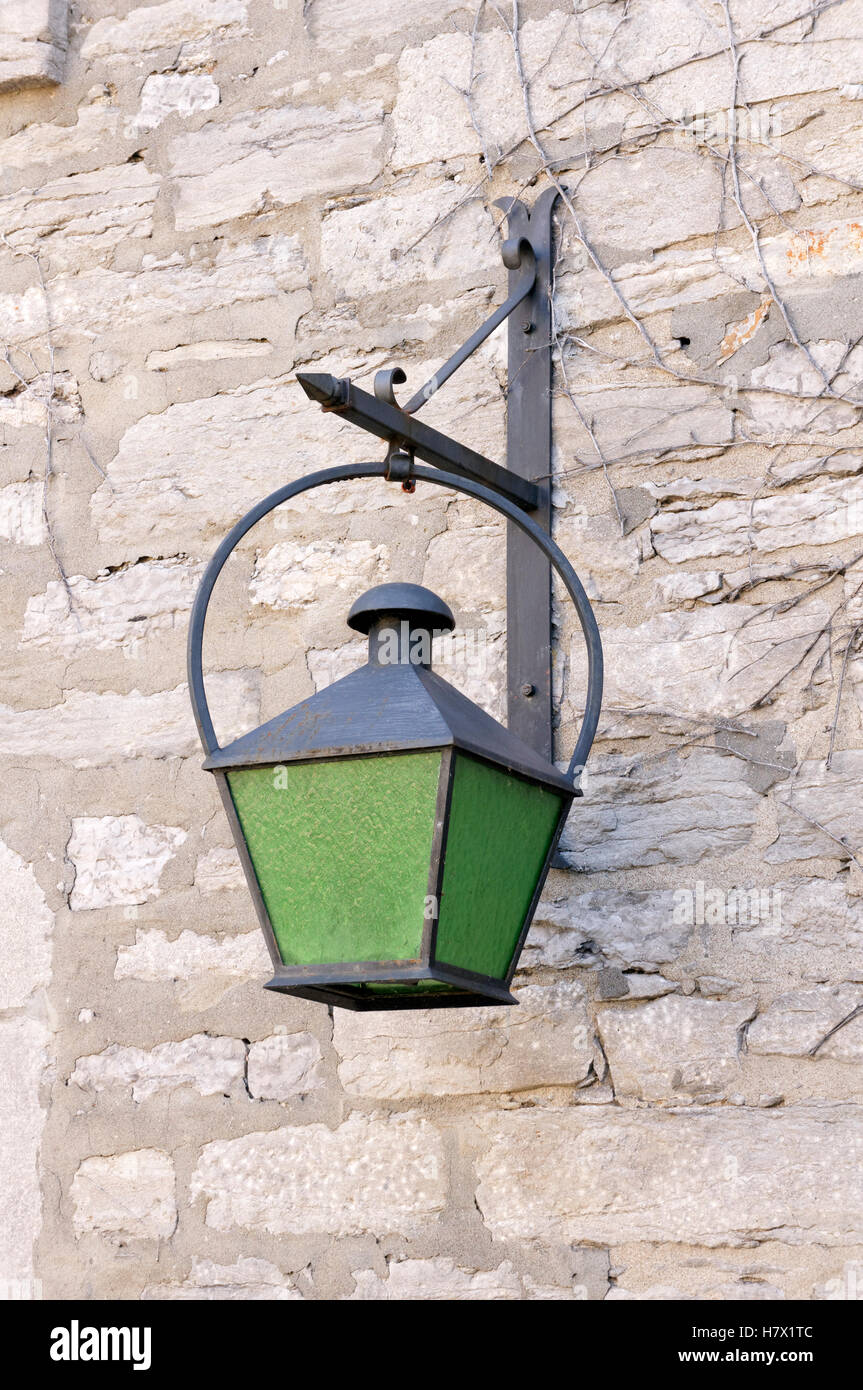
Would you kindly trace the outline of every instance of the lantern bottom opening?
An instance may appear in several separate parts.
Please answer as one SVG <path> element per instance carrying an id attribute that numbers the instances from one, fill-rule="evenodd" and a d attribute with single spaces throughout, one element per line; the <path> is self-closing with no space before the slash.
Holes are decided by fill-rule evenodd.
<path id="1" fill-rule="evenodd" d="M 413 978 L 340 979 L 325 971 L 318 976 L 306 972 L 300 977 L 293 973 L 274 976 L 264 987 L 270 990 L 309 999 L 356 1011 L 376 1011 L 402 1009 L 427 1009 L 439 1007 L 497 1007 L 518 1003 L 502 980 L 462 978 L 462 972 L 435 965 L 424 971 L 421 967 Z"/>

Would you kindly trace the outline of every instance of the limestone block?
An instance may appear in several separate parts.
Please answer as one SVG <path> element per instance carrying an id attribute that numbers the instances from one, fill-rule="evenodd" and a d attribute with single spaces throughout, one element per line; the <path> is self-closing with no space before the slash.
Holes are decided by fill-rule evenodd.
<path id="1" fill-rule="evenodd" d="M 192 134 L 177 136 L 170 146 L 171 170 L 176 191 L 175 222 L 178 231 L 215 225 L 264 210 L 301 202 L 317 194 L 336 195 L 369 185 L 382 170 L 383 108 L 373 103 L 344 102 L 334 111 L 319 107 L 285 107 L 244 113 L 224 122 L 211 122 Z"/>
<path id="2" fill-rule="evenodd" d="M 387 1261 L 387 1278 L 382 1278 L 372 1269 L 352 1271 L 356 1289 L 348 1298 L 353 1301 L 497 1301 L 530 1300 L 579 1301 L 588 1297 L 585 1286 L 540 1285 L 528 1275 L 519 1276 L 510 1261 L 505 1261 L 493 1270 L 479 1270 L 458 1265 L 448 1257 L 433 1257 L 424 1259 L 392 1259 Z"/>
<path id="3" fill-rule="evenodd" d="M 733 419 L 727 403 L 709 388 L 685 385 L 665 386 L 603 386 L 598 390 L 595 380 L 581 389 L 572 384 L 582 415 L 590 422 L 596 440 L 608 460 L 634 460 L 659 453 L 674 455 L 676 451 L 698 445 L 719 448 L 733 441 Z M 595 446 L 584 424 L 574 409 L 560 414 L 555 447 L 562 457 L 596 459 Z"/>
<path id="4" fill-rule="evenodd" d="M 37 480 L 10 484 L 0 489 L 0 539 L 24 546 L 36 546 L 44 543 L 46 531 L 42 508 L 42 484 Z"/>
<path id="5" fill-rule="evenodd" d="M 245 1066 L 245 1045 L 240 1039 L 198 1034 L 176 1042 L 164 1042 L 149 1050 L 111 1043 L 102 1053 L 79 1057 L 69 1080 L 83 1089 L 96 1094 L 114 1087 L 130 1091 L 134 1102 L 140 1103 L 162 1090 L 174 1090 L 187 1084 L 203 1096 L 241 1093 Z"/>
<path id="6" fill-rule="evenodd" d="M 17 757 L 61 759 L 80 767 L 110 765 L 119 758 L 150 757 L 182 757 L 200 750 L 185 684 L 175 689 L 152 695 L 85 692 L 74 690 L 66 692 L 63 703 L 42 709 L 21 711 L 0 707 L 1 720 L 0 751 Z M 218 672 L 209 677 L 212 703 L 225 727 L 237 735 L 254 727 L 259 718 L 258 680 L 245 672 Z"/>
<path id="7" fill-rule="evenodd" d="M 392 159 L 396 169 L 467 155 L 487 154 L 491 165 L 519 145 L 528 135 L 523 95 L 517 73 L 511 38 L 500 26 L 472 35 L 468 33 L 442 32 L 418 48 L 405 48 L 398 62 L 398 94 L 393 113 L 395 141 Z M 570 116 L 591 71 L 591 62 L 580 47 L 575 17 L 559 10 L 540 20 L 525 19 L 518 32 L 524 70 L 530 73 L 531 114 L 537 130 L 552 130 L 557 140 L 570 136 L 583 143 L 583 132 Z"/>
<path id="8" fill-rule="evenodd" d="M 33 992 L 49 984 L 51 957 L 51 936 L 54 918 L 32 868 L 15 852 L 0 840 L 0 946 L 2 950 L 3 968 L 0 978 L 0 1010 L 22 1007 Z"/>
<path id="9" fill-rule="evenodd" d="M 830 544 L 863 534 L 863 480 L 852 478 L 820 482 L 804 493 L 787 491 L 778 496 L 746 500 L 722 500 L 705 507 L 663 511 L 651 521 L 653 546 L 664 559 L 677 563 L 712 556 L 746 555 L 751 550 L 763 554 L 793 548 L 804 534 L 809 545 Z"/>
<path id="10" fill-rule="evenodd" d="M 292 374 L 258 381 L 207 397 L 179 402 L 140 419 L 123 434 L 116 456 L 106 466 L 108 481 L 96 488 L 90 504 L 102 544 L 120 547 L 129 557 L 163 553 L 166 546 L 194 555 L 210 555 L 212 544 L 242 513 L 285 481 L 285 458 L 291 458 L 294 477 L 331 465 L 334 458 L 345 463 L 368 460 L 369 446 L 365 433 L 312 406 Z M 447 428 L 470 447 L 485 449 L 493 456 L 502 442 L 504 420 L 499 382 L 487 357 L 467 363 L 444 393 L 446 400 L 436 412 L 437 398 L 424 409 L 423 417 L 430 425 Z M 310 510 L 345 512 L 359 489 L 319 488 L 314 502 L 299 497 L 297 506 L 286 510 L 282 526 L 296 530 L 295 519 Z M 334 368 L 341 374 L 359 375 L 358 385 L 371 389 L 366 373 L 383 362 L 341 357 L 337 363 L 316 363 L 316 369 Z M 397 486 L 361 482 L 362 507 L 374 511 L 388 491 L 388 506 L 405 497 Z M 415 516 L 428 498 L 440 499 L 440 488 L 419 484 Z M 438 362 L 418 364 L 419 382 L 428 378 Z"/>
<path id="11" fill-rule="evenodd" d="M 232 980 L 258 978 L 271 965 L 263 938 L 259 930 L 221 938 L 186 930 L 173 940 L 169 940 L 164 931 L 157 929 L 138 929 L 135 944 L 119 949 L 114 976 L 116 980 L 130 979 L 151 982 L 164 982 L 192 980 L 200 976 L 226 977 Z"/>
<path id="12" fill-rule="evenodd" d="M 548 967 L 557 969 L 575 966 L 593 967 L 604 962 L 625 969 L 655 972 L 663 965 L 673 961 L 685 951 L 692 927 L 675 921 L 673 890 L 634 891 L 607 889 L 572 895 L 562 899 L 551 899 L 548 891 L 540 903 L 528 936 L 519 968 Z"/>
<path id="13" fill-rule="evenodd" d="M 324 49 L 350 49 L 365 42 L 387 43 L 401 28 L 410 33 L 420 25 L 436 27 L 473 11 L 470 0 L 406 0 L 395 10 L 383 0 L 366 0 L 360 8 L 351 0 L 311 0 L 304 8 L 303 12 L 309 36 Z"/>
<path id="14" fill-rule="evenodd" d="M 60 273 L 50 279 L 49 286 L 54 342 L 89 340 L 120 325 L 159 324 L 239 303 L 252 303 L 279 295 L 284 313 L 299 312 L 298 303 L 307 301 L 308 272 L 302 250 L 296 237 L 277 235 L 240 243 L 217 243 L 220 250 L 185 260 L 179 251 L 162 260 L 144 256 L 141 271 L 118 271 L 88 264 L 77 274 Z M 19 294 L 0 294 L 0 330 L 6 339 L 18 343 L 45 336 L 47 325 L 45 298 L 38 283 Z"/>
<path id="15" fill-rule="evenodd" d="M 207 893 L 245 888 L 246 880 L 236 850 L 215 847 L 198 858 L 195 872 L 194 885 L 198 891 Z"/>
<path id="16" fill-rule="evenodd" d="M 113 103 L 109 89 L 98 84 L 92 88 L 78 110 L 75 125 L 64 125 L 48 122 L 32 122 L 0 142 L 0 167 L 10 171 L 25 171 L 35 166 L 61 160 L 76 161 L 89 161 L 101 146 L 116 136 L 120 127 L 120 110 Z"/>
<path id="17" fill-rule="evenodd" d="M 593 871 L 663 863 L 695 863 L 709 853 L 723 853 L 747 843 L 756 819 L 759 797 L 741 777 L 733 759 L 701 749 L 685 760 L 676 755 L 647 764 L 612 755 L 590 762 L 583 781 L 585 796 L 570 815 L 561 843 L 562 854 L 572 866 Z"/>
<path id="18" fill-rule="evenodd" d="M 674 995 L 635 1006 L 609 1006 L 598 1009 L 597 1021 L 617 1096 L 633 1096 L 644 1100 L 667 1101 L 687 1097 L 724 1096 L 738 1078 L 740 1031 L 756 1012 L 756 1001 L 726 1002 Z"/>
<path id="19" fill-rule="evenodd" d="M 432 538 L 427 550 L 422 583 L 436 592 L 445 593 L 447 601 L 455 612 L 481 613 L 493 632 L 505 630 L 506 594 L 506 555 L 504 526 L 495 522 L 476 526 L 451 528 Z"/>
<path id="20" fill-rule="evenodd" d="M 608 676 L 604 696 L 608 711 L 625 710 L 628 716 L 644 711 L 669 712 L 697 719 L 730 718 L 753 706 L 804 657 L 816 628 L 829 619 L 827 606 L 818 602 L 775 615 L 769 606 L 738 604 L 658 614 L 636 627 L 606 627 L 602 635 Z M 576 670 L 584 647 L 580 631 L 572 635 L 571 666 Z"/>
<path id="21" fill-rule="evenodd" d="M 327 541 L 312 541 L 305 544 L 288 541 L 281 542 L 257 558 L 250 586 L 251 603 L 275 609 L 296 612 L 317 602 L 324 589 L 328 598 L 349 595 L 352 602 L 363 590 L 385 579 L 389 558 L 389 548 L 385 545 L 374 545 L 364 539 L 342 543 Z"/>
<path id="22" fill-rule="evenodd" d="M 151 74 L 145 81 L 141 90 L 140 105 L 133 122 L 135 129 L 145 133 L 155 129 L 168 117 L 175 114 L 186 117 L 198 112 L 209 110 L 218 105 L 220 98 L 219 88 L 208 74 L 171 73 L 167 74 Z"/>
<path id="23" fill-rule="evenodd" d="M 860 779 L 863 774 L 863 750 L 851 749 L 834 754 L 829 771 L 822 759 L 802 762 L 790 795 L 777 795 L 779 836 L 764 852 L 765 860 L 771 864 L 822 856 L 849 858 L 860 841 L 863 830 L 863 804 L 859 795 Z M 799 807 L 801 815 L 793 808 Z"/>
<path id="24" fill-rule="evenodd" d="M 780 910 L 735 927 L 731 941 L 724 944 L 722 952 L 723 966 L 741 982 L 822 982 L 863 981 L 863 899 L 849 896 L 842 877 L 832 880 L 801 877 L 781 880 L 773 886 L 772 894 Z"/>
<path id="25" fill-rule="evenodd" d="M 340 1011 L 334 1018 L 334 1045 L 340 1057 L 339 1077 L 347 1093 L 377 1099 L 403 1099 L 415 1096 L 510 1092 L 555 1085 L 575 1086 L 587 1079 L 593 1059 L 592 1038 L 583 985 L 575 982 L 546 986 L 530 985 L 518 991 L 519 1006 L 465 1010 L 369 1014 Z"/>
<path id="26" fill-rule="evenodd" d="M 247 1080 L 249 1092 L 254 1099 L 284 1101 L 298 1095 L 303 1095 L 324 1085 L 321 1049 L 318 1040 L 309 1033 L 276 1034 L 251 1044 L 249 1051 Z"/>
<path id="27" fill-rule="evenodd" d="M 40 1140 L 45 1116 L 40 1100 L 39 1089 L 48 1056 L 49 1033 L 44 1023 L 20 1016 L 0 1020 L 0 1046 L 2 1050 L 4 1079 L 0 1092 L 0 1171 L 7 1177 L 0 1187 L 0 1269 L 3 1280 L 27 1280 L 33 1277 L 33 1243 L 39 1232 L 42 1204 L 40 1176 L 37 1164 Z"/>
<path id="28" fill-rule="evenodd" d="M 161 176 L 148 170 L 143 160 L 65 176 L 48 182 L 35 189 L 23 189 L 0 198 L 0 210 L 9 247 L 19 251 L 49 253 L 51 274 L 61 270 L 90 269 L 94 264 L 111 262 L 114 249 L 129 238 L 146 238 L 152 234 L 154 205 L 161 183 Z"/>
<path id="29" fill-rule="evenodd" d="M 863 1181 L 859 1108 L 851 1105 L 825 1104 L 754 1110 L 732 1107 L 676 1112 L 581 1107 L 502 1113 L 477 1120 L 484 1144 L 477 1160 L 479 1210 L 494 1237 L 501 1240 L 584 1241 L 600 1244 L 660 1241 L 718 1247 L 768 1240 L 794 1245 L 860 1242 Z"/>
<path id="30" fill-rule="evenodd" d="M 142 55 L 216 37 L 237 38 L 246 33 L 247 5 L 244 0 L 166 0 L 166 3 L 138 7 L 131 10 L 123 17 L 106 17 L 93 24 L 83 41 L 81 52 L 84 59 L 94 60 L 139 62 Z"/>
<path id="31" fill-rule="evenodd" d="M 44 429 L 46 406 L 51 392 L 51 382 L 48 373 L 39 373 L 28 378 L 26 388 L 15 394 L 0 398 L 0 426 L 4 431 L 29 426 L 38 426 Z M 66 424 L 77 422 L 81 416 L 81 404 L 77 381 L 69 372 L 57 371 L 54 376 L 53 414 L 55 422 Z"/>
<path id="32" fill-rule="evenodd" d="M 200 340 L 196 342 L 181 344 L 174 348 L 154 351 L 148 354 L 146 364 L 147 370 L 162 371 L 185 366 L 191 363 L 219 361 L 229 359 L 243 359 L 267 356 L 273 351 L 273 345 L 267 340 Z"/>
<path id="33" fill-rule="evenodd" d="M 859 399 L 863 376 L 863 351 L 853 348 L 849 353 L 846 342 L 818 339 L 807 344 L 808 354 L 791 342 L 781 342 L 769 347 L 767 362 L 751 371 L 750 380 L 754 385 L 791 393 L 783 397 L 757 393 L 750 396 L 748 413 L 752 434 L 770 439 L 779 434 L 808 431 L 812 436 L 831 436 L 858 423 L 859 411 L 852 403 L 824 395 L 825 381 L 831 381 L 835 392 Z"/>
<path id="34" fill-rule="evenodd" d="M 841 1061 L 856 1062 L 863 1060 L 863 1010 L 827 1039 L 827 1034 L 863 1004 L 863 987 L 850 985 L 838 986 L 825 985 L 814 989 L 787 993 L 779 996 L 754 1020 L 747 1034 L 747 1050 L 760 1054 L 804 1057 L 812 1054 L 819 1058 L 830 1058 Z"/>
<path id="35" fill-rule="evenodd" d="M 0 38 L 0 93 L 59 83 L 63 80 L 67 39 L 68 0 L 4 0 Z"/>
<path id="36" fill-rule="evenodd" d="M 417 283 L 424 284 L 450 278 L 463 281 L 466 270 L 471 277 L 492 273 L 502 282 L 500 256 L 494 241 L 494 223 L 481 200 L 459 185 L 447 182 L 432 193 L 391 193 L 351 208 L 334 210 L 324 217 L 321 232 L 321 270 L 339 295 L 354 297 Z"/>
<path id="37" fill-rule="evenodd" d="M 654 581 L 654 591 L 660 607 L 671 610 L 710 594 L 714 593 L 722 587 L 722 575 L 718 570 L 697 572 L 689 571 L 664 575 Z"/>
<path id="38" fill-rule="evenodd" d="M 482 1271 L 458 1266 L 451 1258 L 436 1258 L 391 1260 L 388 1265 L 387 1279 L 383 1279 L 372 1270 L 352 1271 L 356 1286 L 349 1298 L 354 1301 L 500 1301 L 519 1300 L 524 1296 L 522 1283 L 511 1262 L 505 1261 L 494 1270 Z"/>
<path id="39" fill-rule="evenodd" d="M 72 830 L 66 853 L 75 870 L 75 882 L 69 898 L 73 912 L 110 906 L 139 904 L 159 895 L 159 880 L 164 867 L 187 838 L 187 833 L 180 827 L 147 824 L 138 815 L 72 818 Z"/>
<path id="40" fill-rule="evenodd" d="M 409 1112 L 385 1117 L 355 1113 L 333 1130 L 319 1124 L 283 1128 L 269 1133 L 251 1133 L 236 1139 L 214 1141 L 205 1146 L 191 1181 L 191 1196 L 206 1199 L 206 1224 L 219 1231 L 239 1227 L 279 1235 L 324 1232 L 330 1236 L 396 1232 L 407 1234 L 429 1228 L 446 1203 L 447 1189 L 442 1137 L 431 1123 Z"/>
<path id="41" fill-rule="evenodd" d="M 114 1241 L 167 1239 L 173 1234 L 178 1220 L 174 1165 L 169 1155 L 161 1150 L 144 1148 L 114 1155 L 89 1157 L 81 1162 L 72 1180 L 73 1228 L 77 1236 L 94 1231 Z"/>
<path id="42" fill-rule="evenodd" d="M 720 165 L 694 144 L 688 149 L 655 148 L 601 160 L 579 181 L 577 201 L 581 221 L 593 245 L 631 252 L 636 248 L 654 249 L 717 231 L 721 219 L 724 228 L 740 221 L 739 214 L 733 204 L 722 207 L 722 177 Z M 771 162 L 765 189 L 776 211 L 786 211 L 800 204 L 792 179 Z M 750 218 L 765 217 L 770 207 L 753 183 L 747 189 L 745 201 Z"/>
<path id="43" fill-rule="evenodd" d="M 132 654 L 137 646 L 146 639 L 186 624 L 200 578 L 202 566 L 175 560 L 145 562 L 91 579 L 84 576 L 70 576 L 68 583 L 73 595 L 74 611 L 70 611 L 66 587 L 58 580 L 50 581 L 44 592 L 28 598 L 21 638 L 22 644 L 40 647 L 54 647 L 70 655 L 83 650 L 106 650 L 119 647 Z"/>
<path id="44" fill-rule="evenodd" d="M 144 1301 L 162 1300 L 249 1301 L 285 1301 L 302 1299 L 303 1295 L 297 1287 L 294 1280 L 268 1261 L 252 1257 L 242 1257 L 232 1265 L 220 1265 L 209 1260 L 193 1259 L 191 1273 L 183 1282 L 154 1285 L 145 1288 L 141 1296 Z"/>

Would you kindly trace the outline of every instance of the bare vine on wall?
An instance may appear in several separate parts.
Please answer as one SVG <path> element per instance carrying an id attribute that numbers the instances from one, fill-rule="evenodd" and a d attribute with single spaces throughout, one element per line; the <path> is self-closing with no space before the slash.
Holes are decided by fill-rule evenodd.
<path id="1" fill-rule="evenodd" d="M 473 21 L 468 83 L 459 90 L 480 145 L 483 175 L 441 222 L 473 198 L 484 197 L 498 170 L 515 152 L 534 154 L 533 166 L 515 195 L 542 179 L 558 189 L 562 230 L 574 235 L 592 268 L 617 301 L 620 319 L 634 334 L 631 348 L 610 353 L 591 331 L 563 325 L 555 313 L 555 280 L 566 268 L 559 260 L 552 283 L 552 344 L 557 373 L 557 391 L 575 413 L 590 449 L 563 476 L 601 469 L 621 536 L 627 528 L 614 475 L 619 466 L 662 461 L 659 450 L 627 447 L 622 456 L 607 448 L 587 401 L 582 400 L 570 364 L 589 357 L 622 380 L 633 375 L 647 384 L 657 375 L 679 385 L 707 387 L 729 406 L 735 420 L 731 439 L 693 441 L 693 458 L 703 450 L 722 457 L 742 445 L 764 446 L 748 427 L 746 404 L 757 397 L 797 403 L 837 402 L 853 411 L 860 423 L 863 399 L 853 386 L 852 357 L 863 340 L 863 330 L 845 337 L 834 365 L 819 360 L 770 268 L 764 246 L 765 230 L 777 225 L 809 254 L 810 232 L 786 216 L 773 194 L 763 162 L 789 176 L 801 207 L 798 180 L 812 177 L 834 182 L 845 195 L 863 192 L 863 183 L 804 159 L 781 140 L 760 139 L 746 85 L 747 61 L 767 39 L 802 45 L 818 37 L 818 20 L 846 0 L 820 0 L 751 30 L 742 25 L 730 0 L 719 0 L 711 8 L 716 30 L 716 45 L 636 78 L 626 70 L 614 48 L 633 16 L 629 0 L 618 5 L 619 15 L 601 49 L 592 47 L 584 35 L 585 6 L 575 0 L 561 30 L 585 58 L 591 75 L 575 101 L 542 128 L 535 115 L 534 89 L 550 58 L 531 72 L 525 59 L 519 0 L 479 0 Z M 704 370 L 681 354 L 680 344 L 663 344 L 635 307 L 592 240 L 580 204 L 580 183 L 605 161 L 673 142 L 679 147 L 684 136 L 697 158 L 707 158 L 718 168 L 721 188 L 711 254 L 716 267 L 751 294 L 754 280 L 721 255 L 723 237 L 737 226 L 748 240 L 760 285 L 760 302 L 745 333 L 731 334 L 715 371 Z M 798 471 L 781 466 L 813 447 L 805 426 L 772 439 L 769 462 L 751 495 L 746 577 L 723 581 L 722 591 L 710 601 L 728 605 L 765 590 L 768 602 L 757 601 L 758 618 L 782 615 L 822 594 L 828 601 L 826 614 L 813 619 L 813 629 L 758 698 L 742 703 L 727 720 L 708 722 L 684 743 L 714 739 L 727 727 L 747 731 L 748 716 L 771 705 L 794 675 L 808 672 L 808 697 L 814 705 L 814 679 L 831 672 L 830 718 L 814 741 L 822 743 L 825 772 L 832 770 L 847 692 L 849 664 L 863 648 L 863 623 L 854 611 L 863 593 L 863 550 L 776 566 L 756 563 L 755 516 L 759 499 L 780 496 L 801 479 Z M 507 36 L 522 107 L 523 135 L 506 150 L 498 149 L 484 128 L 477 92 L 482 76 L 480 45 L 483 34 L 495 26 Z M 650 87 L 654 80 L 694 64 L 724 59 L 727 65 L 728 115 L 724 130 L 699 130 L 665 110 Z M 735 378 L 733 357 L 740 347 L 767 321 L 805 363 L 807 380 L 784 385 Z M 838 845 L 844 856 L 863 866 L 863 848 L 814 819 L 796 798 L 796 784 L 811 747 L 790 766 L 775 764 L 789 783 L 782 802 Z M 607 125 L 591 130 L 591 109 L 608 97 L 629 105 L 644 123 L 632 132 L 609 138 Z M 582 148 L 551 155 L 554 127 L 562 119 L 581 115 Z M 805 478 L 823 476 L 839 449 L 825 453 Z M 720 747 L 720 751 L 752 762 L 740 748 Z"/>
<path id="2" fill-rule="evenodd" d="M 44 463 L 41 481 L 41 514 L 47 544 L 66 597 L 69 612 L 80 625 L 72 587 L 60 554 L 50 503 L 50 485 L 55 473 L 55 447 L 59 405 L 57 362 L 51 299 L 39 249 L 14 246 L 1 231 L 0 240 L 12 256 L 26 259 L 33 264 L 44 304 L 45 328 L 42 346 L 47 365 L 43 370 L 37 362 L 33 349 L 26 347 L 19 350 L 19 357 L 26 357 L 30 370 L 29 376 L 15 361 L 10 345 L 6 342 L 0 343 L 0 357 L 18 384 L 18 388 L 35 403 L 43 415 Z M 76 430 L 76 438 L 91 465 L 112 491 L 112 486 L 88 442 L 81 422 Z"/>

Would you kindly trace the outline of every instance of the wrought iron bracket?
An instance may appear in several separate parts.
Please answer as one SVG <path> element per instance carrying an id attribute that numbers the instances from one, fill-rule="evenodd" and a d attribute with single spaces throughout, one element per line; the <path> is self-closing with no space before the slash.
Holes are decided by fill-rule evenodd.
<path id="1" fill-rule="evenodd" d="M 537 501 L 531 517 L 546 533 L 551 534 L 552 412 L 552 320 L 551 316 L 552 216 L 558 190 L 553 187 L 541 193 L 531 209 L 518 200 L 502 199 L 497 205 L 507 212 L 510 238 L 528 238 L 534 250 L 536 274 L 530 294 L 523 298 L 508 321 L 507 455 L 508 468 L 537 489 Z M 507 526 L 507 690 L 508 726 L 525 742 L 552 761 L 552 613 L 551 568 L 547 557 L 510 522 Z M 517 272 L 510 269 L 510 281 L 517 283 Z"/>
<path id="2" fill-rule="evenodd" d="M 501 252 L 509 273 L 509 295 L 489 317 L 403 407 L 398 404 L 394 388 L 407 380 L 400 366 L 377 372 L 373 395 L 329 374 L 298 373 L 298 381 L 311 399 L 388 443 L 388 460 L 403 453 L 489 489 L 529 514 L 533 524 L 550 536 L 552 443 L 551 398 L 552 342 L 551 297 L 552 212 L 559 190 L 550 187 L 541 193 L 531 208 L 515 198 L 497 202 L 508 218 L 508 235 Z M 533 543 L 534 539 L 507 514 L 507 680 L 508 726 L 525 742 L 552 762 L 552 625 L 551 566 L 547 552 Z M 508 319 L 507 464 L 506 468 L 416 419 L 415 414 L 501 323 Z M 409 473 L 403 481 L 395 471 L 392 476 L 408 490 L 413 480 Z"/>
<path id="3" fill-rule="evenodd" d="M 555 569 L 575 609 L 586 644 L 588 678 L 584 712 L 577 742 L 567 770 L 575 795 L 580 795 L 578 781 L 595 736 L 601 707 L 603 679 L 603 656 L 600 636 L 590 602 L 571 563 L 547 533 L 520 508 L 490 489 L 439 470 L 416 465 L 410 474 L 421 481 L 463 493 L 506 517 L 546 558 Z M 315 488 L 355 479 L 387 477 L 389 461 L 379 461 L 333 466 L 284 485 L 256 504 L 226 535 L 211 558 L 202 577 L 191 612 L 187 646 L 187 667 L 190 698 L 200 739 L 208 758 L 220 750 L 207 699 L 203 671 L 203 645 L 206 615 L 215 584 L 228 558 L 245 535 L 276 507 Z M 230 817 L 234 816 L 229 797 L 224 801 Z"/>

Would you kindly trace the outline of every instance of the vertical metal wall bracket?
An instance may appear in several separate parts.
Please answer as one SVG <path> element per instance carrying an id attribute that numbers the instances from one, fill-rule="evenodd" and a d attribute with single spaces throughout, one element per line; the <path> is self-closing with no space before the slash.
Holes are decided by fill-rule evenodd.
<path id="1" fill-rule="evenodd" d="M 508 317 L 507 469 L 535 485 L 540 496 L 530 518 L 551 535 L 552 369 L 551 265 L 553 228 L 552 215 L 558 191 L 552 187 L 541 194 L 530 210 L 518 200 L 502 199 L 496 205 L 508 214 L 508 238 L 527 238 L 533 248 L 537 274 L 532 291 Z M 551 568 L 546 557 L 510 521 L 507 526 L 507 659 L 508 727 L 545 758 L 552 762 L 552 645 Z M 514 288 L 519 271 L 510 269 L 510 290 Z"/>
<path id="2" fill-rule="evenodd" d="M 390 454 L 402 451 L 494 491 L 522 509 L 550 538 L 551 531 L 552 395 L 552 213 L 559 190 L 553 187 L 544 190 L 530 209 L 518 199 L 505 198 L 494 204 L 506 214 L 509 231 L 501 252 L 509 271 L 509 296 L 403 407 L 396 399 L 393 388 L 406 380 L 399 367 L 377 372 L 373 395 L 328 374 L 298 373 L 298 381 L 311 399 L 388 443 Z M 508 727 L 539 754 L 552 762 L 552 631 L 551 568 L 548 558 L 511 519 L 507 523 L 507 657 Z M 507 461 L 505 468 L 417 420 L 414 415 L 494 330 L 508 317 Z"/>

